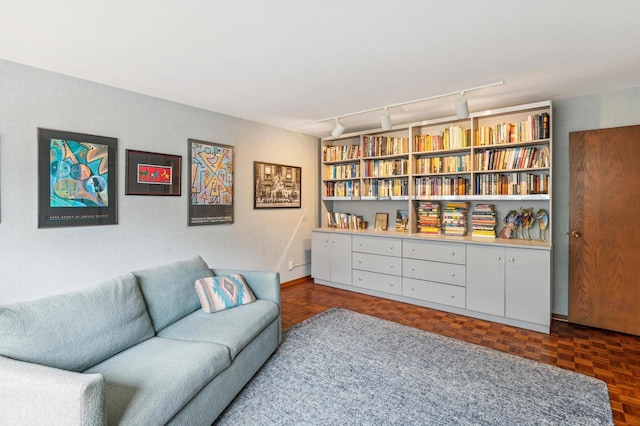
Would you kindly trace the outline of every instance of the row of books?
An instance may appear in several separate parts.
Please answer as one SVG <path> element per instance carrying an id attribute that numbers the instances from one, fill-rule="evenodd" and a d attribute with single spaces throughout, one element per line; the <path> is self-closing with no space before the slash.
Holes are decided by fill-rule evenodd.
<path id="1" fill-rule="evenodd" d="M 365 196 L 374 197 L 408 196 L 408 179 L 396 178 L 394 179 L 368 179 L 363 181 L 362 195 Z"/>
<path id="2" fill-rule="evenodd" d="M 439 173 L 466 172 L 470 170 L 470 155 L 462 155 L 443 157 L 423 157 L 416 159 L 416 174 Z"/>
<path id="3" fill-rule="evenodd" d="M 327 214 L 327 221 L 328 227 L 334 228 L 347 229 L 360 229 L 360 225 L 363 220 L 362 216 L 347 213 L 329 212 Z"/>
<path id="4" fill-rule="evenodd" d="M 362 136 L 363 146 L 363 155 L 366 157 L 371 157 L 391 155 L 396 155 L 407 154 L 409 151 L 408 142 L 408 138 L 383 136 Z"/>
<path id="5" fill-rule="evenodd" d="M 431 196 L 454 195 L 469 195 L 470 191 L 469 179 L 463 177 L 456 176 L 452 177 L 419 177 L 415 179 L 415 196 Z"/>
<path id="6" fill-rule="evenodd" d="M 408 159 L 390 159 L 386 160 L 365 160 L 364 165 L 364 177 L 383 177 L 407 175 L 409 171 L 409 163 Z"/>
<path id="7" fill-rule="evenodd" d="M 545 194 L 549 194 L 549 175 L 543 174 L 538 175 L 530 173 L 500 173 L 476 175 L 474 185 L 474 193 L 480 195 L 516 195 Z"/>
<path id="8" fill-rule="evenodd" d="M 472 224 L 472 236 L 486 238 L 495 238 L 496 234 L 495 230 L 497 225 L 496 214 L 493 204 L 476 204 L 472 214 L 471 222 Z"/>
<path id="9" fill-rule="evenodd" d="M 436 235 L 441 233 L 441 206 L 439 202 L 419 201 L 417 208 L 417 233 Z"/>
<path id="10" fill-rule="evenodd" d="M 325 182 L 325 197 L 360 197 L 360 181 L 342 181 L 338 182 Z"/>
<path id="11" fill-rule="evenodd" d="M 465 148 L 471 146 L 471 130 L 455 125 L 449 127 L 444 129 L 441 135 L 430 135 L 426 134 L 416 135 L 414 138 L 414 152 L 421 152 Z"/>
<path id="12" fill-rule="evenodd" d="M 325 168 L 325 179 L 339 179 L 360 178 L 360 162 L 357 163 L 347 163 L 343 164 L 331 165 Z"/>
<path id="13" fill-rule="evenodd" d="M 476 130 L 475 146 L 479 146 L 525 142 L 547 139 L 550 137 L 549 113 L 543 113 L 541 114 L 529 115 L 525 121 L 513 123 L 503 123 L 492 126 L 482 126 Z"/>
<path id="14" fill-rule="evenodd" d="M 465 236 L 467 233 L 467 215 L 469 204 L 465 202 L 450 202 L 446 204 L 442 214 L 442 230 L 444 235 L 461 236 Z"/>
<path id="15" fill-rule="evenodd" d="M 337 161 L 352 160 L 356 160 L 362 158 L 362 154 L 360 145 L 347 144 L 349 145 L 339 145 L 335 146 L 327 145 L 323 146 L 323 161 L 328 162 Z"/>
<path id="16" fill-rule="evenodd" d="M 541 147 L 523 147 L 493 150 L 487 150 L 474 155 L 474 169 L 482 171 L 501 170 L 512 170 L 534 168 L 544 168 L 549 167 L 549 146 Z"/>

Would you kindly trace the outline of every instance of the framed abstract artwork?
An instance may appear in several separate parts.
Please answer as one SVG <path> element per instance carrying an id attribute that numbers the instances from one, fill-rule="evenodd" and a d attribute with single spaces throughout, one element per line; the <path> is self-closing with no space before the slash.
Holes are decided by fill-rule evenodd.
<path id="1" fill-rule="evenodd" d="M 181 196 L 181 184 L 180 180 L 181 172 L 181 156 L 142 151 L 130 150 L 126 150 L 126 186 L 125 193 L 128 195 L 144 195 L 177 196 Z"/>
<path id="2" fill-rule="evenodd" d="M 254 209 L 281 208 L 301 208 L 301 167 L 254 161 Z"/>
<path id="3" fill-rule="evenodd" d="M 189 186 L 188 225 L 205 225 L 232 224 L 234 220 L 233 199 L 234 147 L 215 143 L 189 139 L 188 143 L 189 161 Z"/>
<path id="4" fill-rule="evenodd" d="M 117 139 L 113 138 L 63 131 L 38 128 L 38 228 L 117 224 L 117 219 Z"/>

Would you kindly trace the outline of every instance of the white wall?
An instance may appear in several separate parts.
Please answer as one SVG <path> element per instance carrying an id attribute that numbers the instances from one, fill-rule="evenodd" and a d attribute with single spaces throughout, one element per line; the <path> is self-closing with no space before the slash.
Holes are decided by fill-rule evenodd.
<path id="1" fill-rule="evenodd" d="M 310 275 L 310 232 L 317 222 L 318 202 L 318 142 L 317 138 L 69 77 L 9 62 L 0 60 L 0 303 L 9 303 L 69 291 L 93 285 L 122 273 L 183 259 L 199 254 L 210 266 L 279 271 L 283 282 Z M 118 138 L 118 220 L 118 225 L 37 229 L 37 131 L 39 127 Z M 235 146 L 234 204 L 235 224 L 187 227 L 187 138 L 192 138 Z M 183 156 L 182 197 L 125 196 L 125 149 L 150 151 Z M 302 209 L 253 210 L 253 164 L 255 160 L 302 167 Z M 294 260 L 296 267 L 289 272 L 288 260 Z"/>

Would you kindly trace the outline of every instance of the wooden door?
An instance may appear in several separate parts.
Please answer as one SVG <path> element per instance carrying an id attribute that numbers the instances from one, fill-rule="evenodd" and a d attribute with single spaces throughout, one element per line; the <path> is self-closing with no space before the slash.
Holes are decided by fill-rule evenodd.
<path id="1" fill-rule="evenodd" d="M 640 336 L 640 126 L 623 127 L 570 133 L 570 179 L 569 262 L 569 322 L 633 334 Z"/>

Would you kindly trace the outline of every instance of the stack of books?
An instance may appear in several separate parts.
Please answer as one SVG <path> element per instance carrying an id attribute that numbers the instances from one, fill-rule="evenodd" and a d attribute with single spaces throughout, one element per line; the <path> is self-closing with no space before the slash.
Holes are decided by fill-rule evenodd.
<path id="1" fill-rule="evenodd" d="M 496 229 L 496 214 L 493 204 L 476 204 L 475 208 L 472 213 L 472 237 L 496 238 L 495 227 Z"/>
<path id="2" fill-rule="evenodd" d="M 362 216 L 346 213 L 331 212 L 327 212 L 327 226 L 331 228 L 348 229 L 360 229 L 360 225 L 363 219 Z"/>
<path id="3" fill-rule="evenodd" d="M 447 203 L 443 212 L 442 223 L 443 234 L 454 236 L 465 236 L 467 233 L 467 221 L 468 203 L 464 202 L 451 202 Z"/>
<path id="4" fill-rule="evenodd" d="M 441 206 L 439 202 L 421 201 L 418 203 L 417 216 L 417 229 L 419 233 L 426 234 L 440 234 L 441 230 Z"/>

